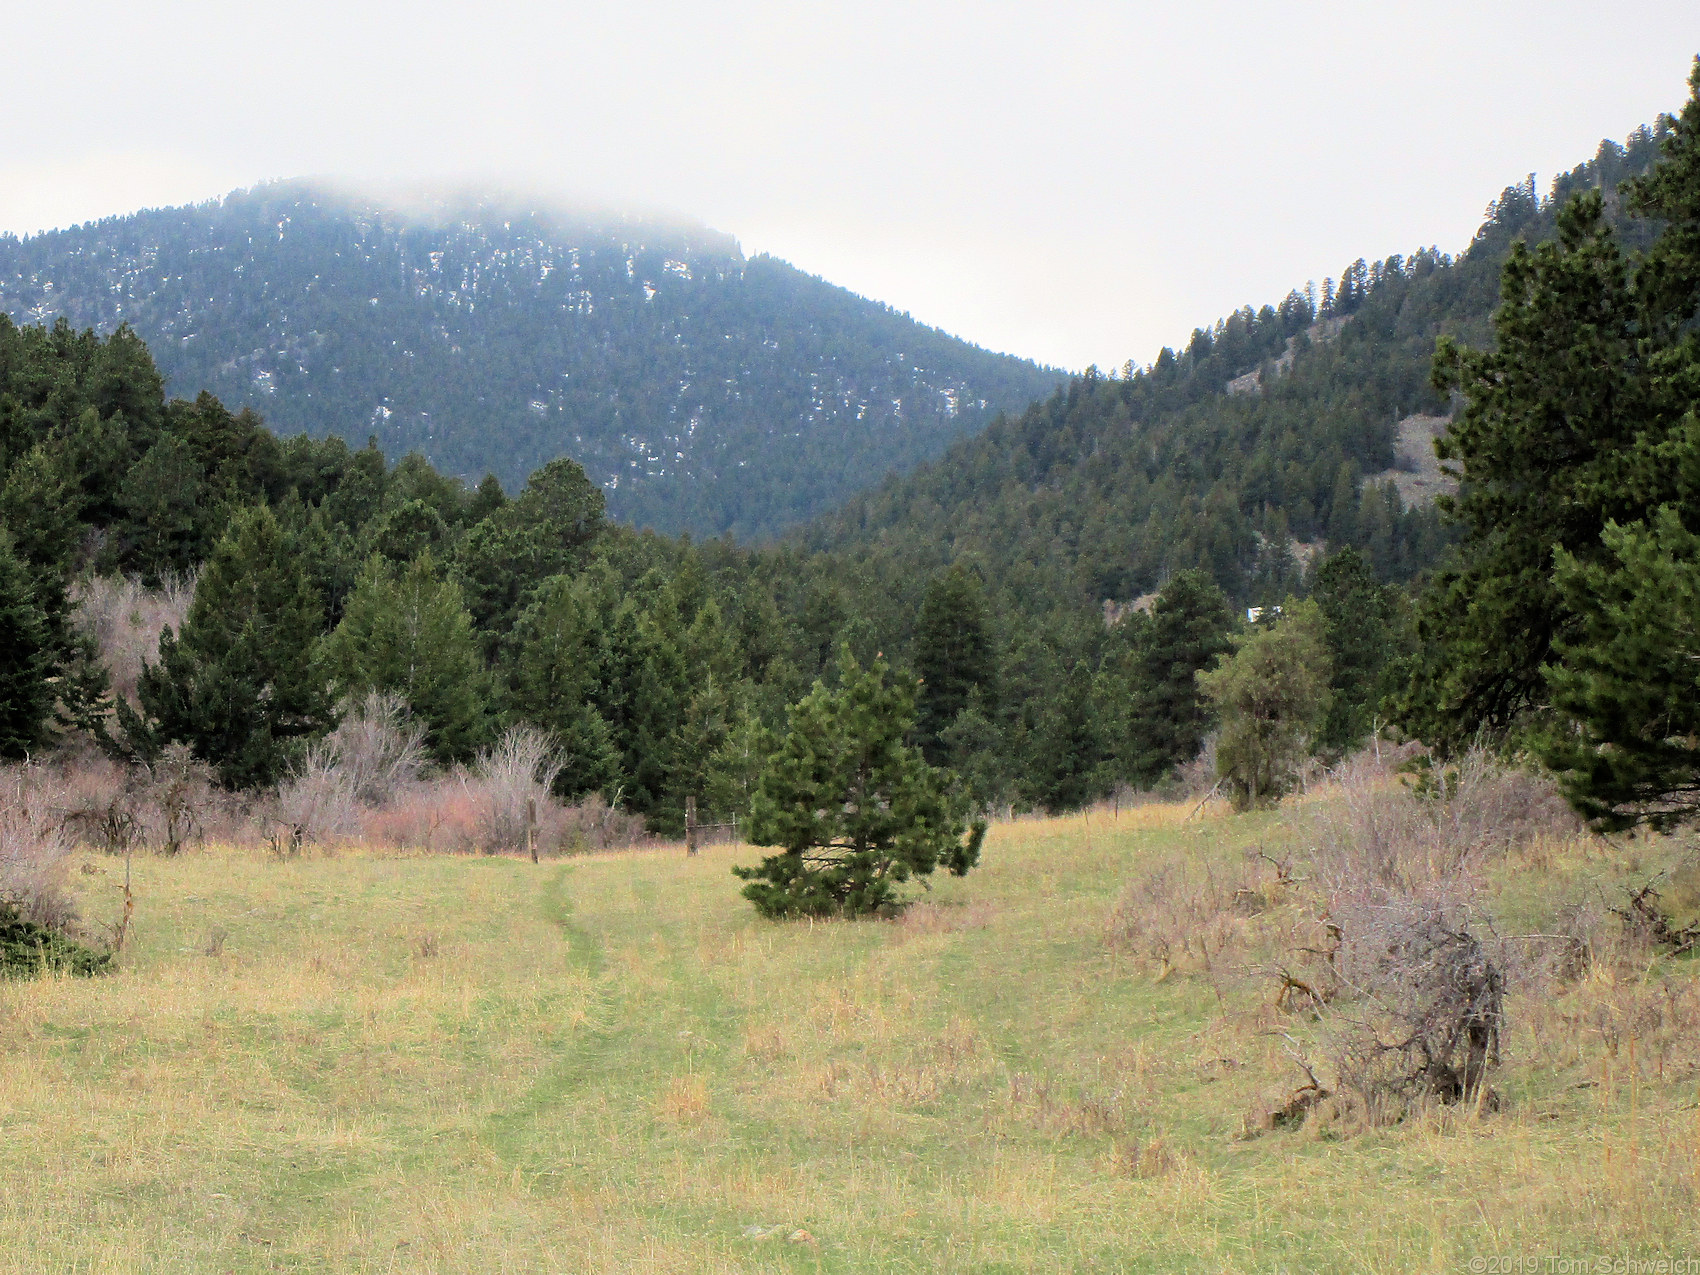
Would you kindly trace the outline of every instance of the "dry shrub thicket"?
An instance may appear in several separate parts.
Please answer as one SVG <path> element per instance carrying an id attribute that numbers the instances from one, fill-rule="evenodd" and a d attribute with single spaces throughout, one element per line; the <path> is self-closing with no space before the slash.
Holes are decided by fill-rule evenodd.
<path id="1" fill-rule="evenodd" d="M 173 855 L 189 846 L 211 841 L 244 844 L 254 840 L 249 806 L 234 795 L 218 788 L 209 767 L 193 758 L 185 746 L 171 744 L 152 765 L 124 766 L 97 754 L 65 755 L 53 768 L 56 795 L 52 813 L 76 840 L 117 855 L 140 848 Z"/>
<path id="2" fill-rule="evenodd" d="M 1430 765 L 1414 749 L 1385 747 L 1349 759 L 1286 806 L 1278 834 L 1290 849 L 1267 852 L 1257 847 L 1235 862 L 1196 856 L 1157 865 L 1125 891 L 1108 915 L 1105 936 L 1110 949 L 1146 963 L 1157 977 L 1196 970 L 1217 988 L 1266 989 L 1268 1008 L 1243 1018 L 1303 1072 L 1306 1082 L 1253 1114 L 1249 1129 L 1301 1124 L 1324 1107 L 1367 1124 L 1389 1124 L 1428 1104 L 1462 1104 L 1477 1112 L 1498 1106 L 1493 1077 L 1521 1014 L 1525 1057 L 1558 1058 L 1587 1038 L 1609 1050 L 1638 1034 L 1645 1059 L 1683 1056 L 1700 1069 L 1700 1049 L 1682 1051 L 1683 1032 L 1700 1024 L 1700 992 L 1645 982 L 1653 957 L 1683 952 L 1700 937 L 1700 862 L 1660 876 L 1640 889 L 1593 887 L 1593 897 L 1545 872 L 1557 859 L 1603 855 L 1604 843 L 1589 838 L 1547 778 L 1474 749 L 1451 765 Z M 1518 903 L 1508 904 L 1507 884 L 1515 882 Z"/>
<path id="3" fill-rule="evenodd" d="M 1497 1103 L 1487 1078 L 1500 1059 L 1508 978 L 1526 971 L 1531 957 L 1547 950 L 1554 935 L 1505 937 L 1496 930 L 1483 875 L 1510 852 L 1546 839 L 1577 835 L 1580 826 L 1547 780 L 1474 748 L 1451 766 L 1420 772 L 1428 782 L 1408 785 L 1387 772 L 1390 763 L 1410 758 L 1408 748 L 1376 761 L 1361 755 L 1343 766 L 1298 819 L 1312 845 L 1308 854 L 1323 941 L 1300 952 L 1305 974 L 1282 973 L 1284 991 L 1302 982 L 1304 997 L 1321 1023 L 1322 1046 L 1340 1088 L 1352 1095 L 1371 1124 L 1397 1119 L 1415 1101 Z"/>
<path id="4" fill-rule="evenodd" d="M 170 746 L 152 766 L 125 766 L 93 752 L 67 747 L 49 768 L 35 767 L 29 817 L 55 829 L 55 836 L 119 854 L 143 849 L 170 854 L 196 844 L 267 845 L 280 857 L 300 853 L 307 847 L 359 843 L 404 849 L 499 853 L 526 848 L 528 808 L 535 810 L 537 849 L 548 854 L 629 847 L 648 842 L 642 822 L 593 795 L 575 806 L 562 805 L 549 792 L 561 763 L 545 735 L 526 727 L 511 729 L 469 767 L 432 771 L 423 748 L 425 732 L 398 696 L 373 692 L 342 704 L 336 729 L 308 747 L 289 777 L 272 794 L 234 795 L 216 786 L 210 770 L 181 746 Z M 195 577 L 170 577 L 154 589 L 133 578 L 89 577 L 73 588 L 81 626 L 94 640 L 117 695 L 133 701 L 144 665 L 154 659 L 165 627 L 180 628 L 194 595 Z"/>
<path id="5" fill-rule="evenodd" d="M 307 749 L 292 775 L 274 793 L 237 795 L 218 787 L 209 768 L 175 745 L 152 766 L 124 766 L 98 754 L 67 754 L 48 766 L 30 766 L 29 816 L 67 840 L 115 854 L 143 851 L 167 854 L 206 844 L 267 847 L 278 857 L 357 844 L 386 848 L 458 853 L 508 853 L 525 849 L 527 802 L 535 803 L 538 852 L 553 855 L 651 844 L 640 818 L 611 807 L 595 794 L 570 807 L 553 798 L 548 789 L 558 765 L 543 735 L 523 730 L 510 732 L 470 767 L 431 772 L 421 745 L 424 733 L 397 697 L 373 693 L 344 706 L 339 726 Z"/>
<path id="6" fill-rule="evenodd" d="M 404 702 L 398 696 L 373 693 L 344 706 L 339 726 L 311 748 L 294 776 L 279 789 L 276 816 L 287 839 L 274 842 L 281 853 L 311 843 L 363 842 L 387 847 L 461 853 L 519 852 L 527 848 L 528 812 L 535 812 L 537 849 L 550 854 L 630 847 L 645 841 L 641 819 L 613 809 L 595 795 L 571 807 L 554 800 L 550 790 L 563 762 L 547 736 L 531 727 L 513 726 L 469 768 L 428 774 L 421 726 L 410 719 Z"/>

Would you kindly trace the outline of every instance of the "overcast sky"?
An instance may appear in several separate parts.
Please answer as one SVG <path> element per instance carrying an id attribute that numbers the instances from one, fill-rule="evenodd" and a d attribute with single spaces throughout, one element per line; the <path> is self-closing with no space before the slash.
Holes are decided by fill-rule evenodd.
<path id="1" fill-rule="evenodd" d="M 1359 257 L 1466 245 L 1488 199 L 1532 170 L 1542 183 L 1686 98 L 1685 77 L 1700 43 L 1700 4 L 1671 2 L 1419 3 L 974 3 L 766 0 L 722 4 L 297 1 L 289 4 L 60 2 L 9 6 L 0 57 L 0 229 L 24 233 L 149 206 L 202 200 L 268 178 L 309 175 L 394 183 L 487 182 L 694 219 L 978 343 L 1071 368 L 1142 361 L 1238 304 L 1268 302 Z"/>

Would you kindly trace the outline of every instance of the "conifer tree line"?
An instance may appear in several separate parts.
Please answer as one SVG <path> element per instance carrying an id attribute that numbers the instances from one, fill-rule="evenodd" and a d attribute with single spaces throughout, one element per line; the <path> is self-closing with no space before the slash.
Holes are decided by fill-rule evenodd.
<path id="1" fill-rule="evenodd" d="M 663 829 L 678 828 L 689 796 L 710 820 L 749 814 L 761 766 L 779 745 L 789 707 L 862 660 L 913 686 L 913 746 L 933 765 L 950 770 L 975 805 L 1064 809 L 1095 799 L 1120 781 L 1149 785 L 1195 754 L 1209 725 L 1192 676 L 1227 648 L 1237 612 L 1206 572 L 1179 572 L 1144 613 L 1107 626 L 1098 611 L 1003 614 L 972 563 L 958 563 L 922 581 L 912 613 L 890 574 L 796 545 L 757 549 L 635 532 L 605 519 L 602 493 L 569 458 L 544 465 L 512 499 L 491 479 L 471 489 L 411 455 L 391 466 L 374 446 L 354 452 L 337 439 L 276 438 L 253 413 L 231 413 L 210 396 L 167 402 L 146 349 L 126 328 L 107 336 L 0 322 L 0 418 L 4 423 L 0 612 L 11 653 L 4 681 L 4 752 L 19 757 L 78 730 L 141 762 L 184 743 L 234 789 L 272 786 L 337 719 L 338 705 L 372 690 L 398 694 L 426 730 L 426 748 L 439 765 L 463 763 L 515 721 L 547 730 L 566 760 L 555 785 L 564 800 L 597 791 Z M 198 571 L 193 602 L 180 628 L 165 632 L 132 701 L 113 696 L 70 599 L 79 573 L 126 573 L 151 581 Z M 1385 587 L 1351 554 L 1334 565 L 1370 591 Z"/>
<path id="2" fill-rule="evenodd" d="M 1508 187 L 1468 253 L 1355 264 L 1321 289 L 1232 316 L 1146 368 L 1078 377 L 1063 391 L 788 542 L 755 547 L 638 532 L 606 518 L 603 492 L 571 458 L 548 462 L 517 491 L 442 475 L 420 457 L 273 432 L 208 395 L 170 402 L 148 351 L 132 332 L 0 326 L 0 752 L 19 757 L 79 734 L 138 761 L 184 743 L 234 789 L 277 784 L 350 699 L 373 689 L 402 697 L 441 766 L 465 762 L 512 723 L 540 726 L 561 749 L 560 798 L 598 792 L 663 831 L 679 829 L 690 797 L 709 821 L 762 812 L 760 777 L 795 723 L 832 718 L 817 692 L 888 669 L 912 747 L 975 808 L 1075 809 L 1123 786 L 1159 787 L 1212 740 L 1245 802 L 1276 796 L 1296 750 L 1336 756 L 1389 724 L 1445 748 L 1488 734 L 1563 769 L 1575 800 L 1603 821 L 1686 810 L 1693 696 L 1689 646 L 1700 524 L 1693 516 L 1700 189 L 1694 105 L 1558 180 L 1550 198 Z M 149 582 L 197 571 L 193 606 L 143 674 L 133 702 L 114 696 L 71 599 L 79 574 L 127 573 Z M 1440 510 L 1413 509 L 1362 476 L 1387 466 L 1398 416 L 1457 407 L 1441 448 L 1463 485 Z M 1223 390 L 1257 370 L 1252 392 Z"/>

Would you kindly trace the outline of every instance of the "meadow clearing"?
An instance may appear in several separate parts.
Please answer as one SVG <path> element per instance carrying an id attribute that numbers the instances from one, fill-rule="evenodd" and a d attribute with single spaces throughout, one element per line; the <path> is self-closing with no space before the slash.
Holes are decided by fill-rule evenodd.
<path id="1" fill-rule="evenodd" d="M 779 924 L 758 919 L 727 870 L 759 852 L 721 845 L 688 859 L 678 847 L 547 860 L 346 850 L 277 861 L 262 851 L 210 847 L 134 860 L 135 924 L 115 975 L 0 982 L 0 1268 L 9 1271 L 1482 1271 L 1486 1260 L 1700 1259 L 1700 1071 L 1693 958 L 1625 948 L 1536 991 L 1510 989 L 1498 1110 L 1431 1106 L 1383 1128 L 1320 1110 L 1294 1127 L 1258 1131 L 1259 1115 L 1305 1079 L 1294 1060 L 1315 1046 L 1315 1016 L 1279 1007 L 1265 957 L 1308 918 L 1268 864 L 1305 837 L 1291 817 L 1152 805 L 995 825 L 980 870 L 936 886 L 900 920 Z M 1574 835 L 1535 839 L 1482 869 L 1501 919 L 1637 881 L 1677 842 L 1606 842 Z M 1261 901 L 1208 915 L 1162 959 L 1125 935 L 1144 883 L 1164 869 L 1196 882 L 1251 882 Z M 87 850 L 71 873 L 85 919 L 117 914 L 123 861 Z"/>

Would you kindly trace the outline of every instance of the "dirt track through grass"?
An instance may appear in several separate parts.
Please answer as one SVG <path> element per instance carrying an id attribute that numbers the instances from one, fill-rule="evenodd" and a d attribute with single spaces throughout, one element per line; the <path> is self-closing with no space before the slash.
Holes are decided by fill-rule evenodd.
<path id="1" fill-rule="evenodd" d="M 1322 1129 L 1240 1139 L 1245 1109 L 1295 1077 L 1263 985 L 1218 973 L 1157 974 L 1105 946 L 1105 916 L 1127 881 L 1164 856 L 1228 863 L 1273 831 L 1269 817 L 1181 821 L 1184 808 L 1000 825 L 978 873 L 944 883 L 903 922 L 770 925 L 753 916 L 727 869 L 751 851 L 658 852 L 551 862 L 348 854 L 279 864 L 234 851 L 137 860 L 137 938 L 114 978 L 0 984 L 0 1270 L 777 1271 L 1463 1270 L 1478 1253 L 1681 1255 L 1690 1240 L 1700 1113 L 1693 1074 L 1631 1076 L 1578 1024 L 1575 1057 L 1560 1069 L 1507 1066 L 1508 1110 L 1477 1123 L 1442 1115 L 1341 1138 Z M 84 913 L 110 915 L 119 869 L 88 855 Z"/>

